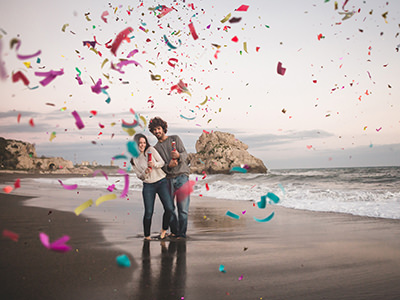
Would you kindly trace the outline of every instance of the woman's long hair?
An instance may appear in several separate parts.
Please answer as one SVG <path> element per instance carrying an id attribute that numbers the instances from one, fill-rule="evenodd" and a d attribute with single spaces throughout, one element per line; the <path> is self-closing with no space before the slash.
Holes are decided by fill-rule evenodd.
<path id="1" fill-rule="evenodd" d="M 148 151 L 147 150 L 150 146 L 150 145 L 147 138 L 144 134 L 139 133 L 135 134 L 134 139 L 134 140 L 137 144 L 138 145 L 139 145 L 139 141 L 142 137 L 143 139 L 144 137 L 146 144 L 144 152 Z"/>

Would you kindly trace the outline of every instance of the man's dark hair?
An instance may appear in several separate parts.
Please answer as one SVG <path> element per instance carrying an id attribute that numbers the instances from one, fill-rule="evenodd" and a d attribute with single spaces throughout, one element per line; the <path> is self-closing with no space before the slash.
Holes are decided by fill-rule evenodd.
<path id="1" fill-rule="evenodd" d="M 154 118 L 150 120 L 148 127 L 149 131 L 152 133 L 155 128 L 159 126 L 163 128 L 164 133 L 168 133 L 167 132 L 168 127 L 167 122 L 158 117 L 154 117 Z"/>

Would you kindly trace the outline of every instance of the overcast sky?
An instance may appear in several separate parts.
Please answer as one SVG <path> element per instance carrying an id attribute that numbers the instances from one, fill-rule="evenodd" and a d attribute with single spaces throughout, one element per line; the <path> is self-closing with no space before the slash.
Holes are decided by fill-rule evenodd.
<path id="1" fill-rule="evenodd" d="M 179 134 L 190 152 L 195 152 L 195 142 L 204 130 L 230 132 L 249 146 L 248 152 L 263 160 L 268 169 L 400 165 L 400 1 L 336 1 L 318 0 L 254 1 L 169 1 L 161 4 L 174 9 L 160 18 L 156 1 L 56 1 L 44 0 L 38 1 L 16 0 L 3 3 L 0 10 L 0 56 L 5 76 L 0 81 L 1 104 L 0 109 L 0 136 L 35 143 L 38 155 L 61 156 L 78 163 L 86 159 L 108 165 L 114 155 L 126 153 L 126 142 L 132 138 L 121 127 L 122 119 L 131 124 L 134 117 L 130 109 L 147 120 L 159 115 L 169 123 L 169 134 Z M 107 45 L 112 45 L 119 33 L 129 27 L 133 29 L 113 55 Z M 45 86 L 39 83 L 44 77 L 36 76 L 35 72 L 61 71 L 65 72 Z M 12 82 L 12 73 L 22 72 L 30 80 L 27 87 L 22 81 Z M 190 95 L 170 89 L 181 80 L 186 84 Z M 77 111 L 86 126 L 81 130 L 76 127 L 72 111 Z M 142 120 L 136 130 L 149 136 L 152 144 L 156 142 Z M 94 93 L 91 88 L 100 78 L 107 93 Z M 120 72 L 111 68 L 126 59 L 138 62 L 123 66 Z M 188 26 L 191 21 L 199 38 L 195 40 Z M 277 72 L 278 61 L 287 70 L 283 76 Z M 94 50 L 83 43 L 97 40 Z M 242 4 L 249 6 L 247 11 L 237 11 Z M 81 86 L 75 76 L 79 73 L 82 81 Z M 24 59 L 21 55 L 34 55 L 38 55 Z M 57 136 L 50 141 L 52 131 Z M 135 48 L 137 53 L 128 57 Z M 11 42 L 17 38 L 21 44 Z M 28 124 L 32 118 L 34 126 Z"/>

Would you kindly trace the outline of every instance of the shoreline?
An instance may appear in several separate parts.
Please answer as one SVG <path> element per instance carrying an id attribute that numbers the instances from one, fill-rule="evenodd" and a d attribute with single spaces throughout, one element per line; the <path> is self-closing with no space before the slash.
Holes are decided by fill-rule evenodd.
<path id="1" fill-rule="evenodd" d="M 12 227 L 5 228 L 16 232 L 19 227 L 23 234 L 17 243 L 4 238 L 0 239 L 1 246 L 6 255 L 0 259 L 2 271 L 10 275 L 6 285 L 22 291 L 10 298 L 23 300 L 31 295 L 41 295 L 43 299 L 66 298 L 91 299 L 192 299 L 299 299 L 397 299 L 399 294 L 400 266 L 400 220 L 356 216 L 347 214 L 304 211 L 275 206 L 270 206 L 263 210 L 254 207 L 250 201 L 218 200 L 206 197 L 191 197 L 188 236 L 186 241 L 159 241 L 143 242 L 141 219 L 143 210 L 140 192 L 129 193 L 129 200 L 108 201 L 77 217 L 74 213 L 47 209 L 21 205 L 22 201 L 34 201 L 25 198 L 15 201 L 2 199 L 22 197 L 10 194 L 1 194 L 1 227 L 19 224 L 14 231 Z M 38 186 L 39 197 L 50 201 L 64 201 L 72 207 L 95 192 L 102 193 L 93 189 L 81 189 L 78 194 L 58 187 L 54 189 Z M 75 250 L 64 254 L 50 252 L 41 245 L 37 236 L 40 229 L 49 234 L 51 241 L 66 233 L 72 237 L 69 243 Z M 115 255 L 126 253 L 131 259 L 133 267 L 125 269 L 118 268 L 115 263 Z M 156 208 L 152 230 L 153 234 L 160 228 L 162 211 Z M 255 222 L 253 217 L 262 218 L 269 215 L 273 210 L 276 214 L 270 222 L 262 223 Z M 241 215 L 239 221 L 225 216 L 227 210 Z M 225 273 L 219 271 L 220 265 L 224 266 Z M 10 182 L 19 176 L 5 180 Z M 49 289 L 54 294 L 45 294 Z M 5 179 L 0 175 L 0 183 Z"/>

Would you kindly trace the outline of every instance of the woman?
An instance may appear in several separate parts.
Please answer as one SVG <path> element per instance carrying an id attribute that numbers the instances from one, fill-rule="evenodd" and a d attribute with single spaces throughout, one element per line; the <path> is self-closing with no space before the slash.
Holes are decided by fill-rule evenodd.
<path id="1" fill-rule="evenodd" d="M 150 233 L 151 224 L 156 194 L 158 194 L 164 208 L 163 220 L 162 225 L 162 230 L 160 236 L 161 240 L 165 238 L 168 227 L 171 226 L 171 230 L 174 234 L 176 231 L 176 224 L 170 224 L 171 218 L 174 211 L 173 203 L 169 191 L 166 175 L 161 168 L 164 166 L 164 162 L 158 152 L 152 147 L 150 145 L 145 135 L 139 133 L 134 136 L 134 140 L 137 144 L 140 152 L 139 157 L 130 159 L 134 171 L 139 179 L 143 181 L 143 186 L 142 193 L 144 205 L 144 215 L 143 219 L 144 235 L 145 240 L 151 240 Z"/>

